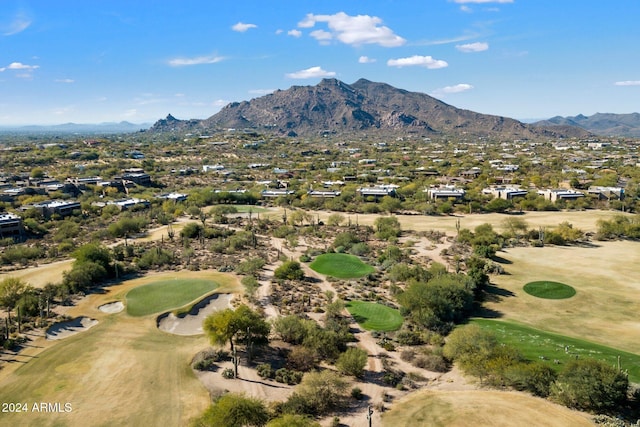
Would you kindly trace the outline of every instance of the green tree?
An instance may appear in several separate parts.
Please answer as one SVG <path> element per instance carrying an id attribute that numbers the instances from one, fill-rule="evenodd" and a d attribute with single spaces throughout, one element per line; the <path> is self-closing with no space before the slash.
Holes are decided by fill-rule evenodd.
<path id="1" fill-rule="evenodd" d="M 499 345 L 497 338 L 492 332 L 484 330 L 474 323 L 456 328 L 448 337 L 445 345 L 443 348 L 443 355 L 449 359 L 454 361 L 459 365 L 462 370 L 471 375 L 479 377 L 481 381 L 490 373 L 488 363 L 492 354 Z"/>
<path id="2" fill-rule="evenodd" d="M 559 375 L 556 381 L 551 387 L 551 398 L 568 407 L 586 411 L 603 412 L 617 408 L 626 402 L 629 383 L 627 375 L 617 369 L 602 361 L 591 359 L 580 359 L 570 361 Z"/>
<path id="3" fill-rule="evenodd" d="M 389 240 L 394 239 L 400 236 L 401 232 L 401 227 L 397 217 L 393 216 L 386 217 L 384 216 L 379 216 L 374 222 L 374 226 L 376 230 L 376 236 L 383 240 Z"/>
<path id="4" fill-rule="evenodd" d="M 89 262 L 99 264 L 106 272 L 110 271 L 112 258 L 110 251 L 105 247 L 94 243 L 90 243 L 82 246 L 72 253 L 72 255 L 75 259 L 74 266 L 78 266 L 84 263 Z"/>
<path id="5" fill-rule="evenodd" d="M 263 401 L 257 399 L 234 393 L 227 393 L 221 397 L 215 402 L 197 419 L 191 423 L 192 427 L 258 427 L 265 426 L 269 418 L 269 413 Z"/>
<path id="6" fill-rule="evenodd" d="M 10 319 L 10 311 L 14 309 L 19 300 L 29 291 L 29 287 L 22 279 L 13 277 L 8 277 L 0 282 L 0 306 L 6 309 Z"/>
<path id="7" fill-rule="evenodd" d="M 228 309 L 216 312 L 208 316 L 204 321 L 203 328 L 213 344 L 222 345 L 229 341 L 232 353 L 234 350 L 234 340 L 236 339 L 244 342 L 249 346 L 255 343 L 259 343 L 266 342 L 270 331 L 270 325 L 257 313 L 244 304 L 234 310 Z"/>
<path id="8" fill-rule="evenodd" d="M 340 373 L 353 376 L 360 379 L 364 374 L 364 369 L 367 364 L 368 358 L 368 353 L 364 350 L 355 347 L 351 347 L 339 356 L 336 362 L 336 366 Z"/>
<path id="9" fill-rule="evenodd" d="M 302 319 L 296 315 L 287 315 L 289 316 L 279 317 L 273 321 L 273 328 L 275 333 L 285 342 L 292 344 L 301 344 L 310 330 L 314 329 L 316 325 L 314 321 Z"/>
<path id="10" fill-rule="evenodd" d="M 276 268 L 274 272 L 274 278 L 281 280 L 302 280 L 304 277 L 304 273 L 299 262 L 295 261 L 284 261 L 283 264 Z"/>

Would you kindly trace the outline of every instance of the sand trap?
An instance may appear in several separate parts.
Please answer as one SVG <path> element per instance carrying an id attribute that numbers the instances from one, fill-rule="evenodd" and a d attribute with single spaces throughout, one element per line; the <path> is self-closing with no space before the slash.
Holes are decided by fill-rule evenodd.
<path id="1" fill-rule="evenodd" d="M 98 321 L 84 316 L 82 316 L 69 321 L 57 323 L 48 328 L 45 335 L 46 339 L 52 340 L 63 339 L 80 332 L 85 331 L 94 326 L 98 323 Z"/>
<path id="2" fill-rule="evenodd" d="M 98 307 L 100 311 L 111 314 L 114 313 L 118 313 L 124 310 L 124 304 L 120 301 L 115 301 L 117 302 L 113 302 L 105 304 L 104 304 Z"/>
<path id="3" fill-rule="evenodd" d="M 203 333 L 202 323 L 207 316 L 216 311 L 231 307 L 230 302 L 233 296 L 232 294 L 215 294 L 206 298 L 194 306 L 192 310 L 187 314 L 182 316 L 176 316 L 172 313 L 166 313 L 160 316 L 157 323 L 160 330 L 177 335 L 198 335 Z"/>

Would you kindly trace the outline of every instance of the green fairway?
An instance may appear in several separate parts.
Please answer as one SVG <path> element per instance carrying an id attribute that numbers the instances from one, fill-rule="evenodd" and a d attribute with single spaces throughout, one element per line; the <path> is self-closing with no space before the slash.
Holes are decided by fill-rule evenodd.
<path id="1" fill-rule="evenodd" d="M 127 313 L 133 316 L 143 316 L 181 307 L 211 292 L 220 286 L 219 284 L 211 280 L 201 279 L 169 279 L 155 282 L 135 288 L 128 292 L 126 296 L 127 305 Z"/>
<path id="2" fill-rule="evenodd" d="M 353 255 L 338 253 L 328 253 L 320 255 L 310 264 L 310 268 L 319 273 L 343 279 L 359 278 L 376 271 L 373 267 L 363 262 L 357 257 Z"/>
<path id="3" fill-rule="evenodd" d="M 394 331 L 399 329 L 403 323 L 403 319 L 399 311 L 381 304 L 371 302 L 359 301 L 351 301 L 346 304 L 348 310 L 361 327 L 367 330 L 384 331 Z"/>
<path id="4" fill-rule="evenodd" d="M 231 205 L 236 208 L 238 213 L 259 213 L 268 212 L 268 209 L 267 209 L 263 207 L 251 205 Z"/>
<path id="5" fill-rule="evenodd" d="M 640 383 L 640 355 L 638 355 L 587 341 L 551 333 L 510 322 L 485 319 L 474 319 L 470 322 L 477 324 L 483 328 L 493 331 L 501 342 L 517 347 L 528 360 L 543 360 L 556 370 L 560 370 L 565 363 L 577 357 L 599 359 L 611 365 L 616 366 L 619 355 L 622 369 L 628 371 L 630 382 Z M 556 359 L 560 363 L 553 363 Z"/>
<path id="6" fill-rule="evenodd" d="M 526 284 L 523 289 L 529 294 L 536 297 L 547 299 L 565 299 L 573 297 L 576 293 L 576 290 L 570 286 L 562 283 L 550 281 L 535 281 Z"/>

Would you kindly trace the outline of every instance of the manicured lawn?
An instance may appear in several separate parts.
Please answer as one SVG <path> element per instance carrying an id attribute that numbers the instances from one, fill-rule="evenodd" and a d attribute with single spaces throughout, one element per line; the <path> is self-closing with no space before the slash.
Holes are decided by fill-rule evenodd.
<path id="1" fill-rule="evenodd" d="M 381 304 L 371 302 L 359 301 L 351 301 L 346 304 L 348 310 L 361 327 L 367 330 L 384 331 L 394 331 L 399 329 L 403 323 L 403 319 L 399 311 Z"/>
<path id="2" fill-rule="evenodd" d="M 267 209 L 263 207 L 250 205 L 231 205 L 236 207 L 238 213 L 248 213 L 250 212 L 255 213 L 259 213 L 268 212 L 268 209 Z"/>
<path id="3" fill-rule="evenodd" d="M 133 316 L 143 316 L 181 307 L 211 292 L 220 286 L 219 284 L 211 280 L 201 279 L 170 279 L 155 282 L 135 288 L 127 293 L 126 298 L 127 313 Z"/>
<path id="4" fill-rule="evenodd" d="M 618 355 L 620 358 L 621 368 L 628 371 L 630 382 L 640 383 L 640 355 L 627 352 L 587 341 L 551 333 L 510 322 L 485 319 L 473 319 L 470 323 L 475 323 L 484 328 L 493 331 L 501 342 L 512 345 L 520 349 L 524 356 L 530 360 L 543 360 L 555 369 L 560 370 L 565 363 L 577 357 L 584 358 L 590 358 L 602 360 L 611 365 L 616 367 Z M 558 359 L 559 365 L 553 362 Z"/>
<path id="5" fill-rule="evenodd" d="M 546 299 L 565 299 L 573 297 L 576 293 L 576 290 L 570 286 L 562 283 L 551 281 L 535 281 L 526 284 L 523 289 L 530 295 Z"/>
<path id="6" fill-rule="evenodd" d="M 310 264 L 310 268 L 319 273 L 343 279 L 359 278 L 376 271 L 373 267 L 363 262 L 357 257 L 353 255 L 338 253 L 328 253 L 320 255 Z"/>

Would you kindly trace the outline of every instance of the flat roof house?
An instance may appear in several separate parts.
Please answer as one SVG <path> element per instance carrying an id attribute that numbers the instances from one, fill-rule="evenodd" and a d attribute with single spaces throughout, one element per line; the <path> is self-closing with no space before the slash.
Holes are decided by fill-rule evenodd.
<path id="1" fill-rule="evenodd" d="M 447 199 L 452 198 L 457 200 L 463 198 L 465 194 L 465 190 L 450 186 L 446 186 L 444 187 L 436 187 L 423 190 L 428 196 L 432 200 L 443 199 Z"/>
<path id="2" fill-rule="evenodd" d="M 64 217 L 72 214 L 74 210 L 82 208 L 81 207 L 80 203 L 76 201 L 55 200 L 38 203 L 33 205 L 33 207 L 41 212 L 43 216 L 48 217 L 54 214 L 57 214 Z"/>
<path id="3" fill-rule="evenodd" d="M 482 193 L 485 194 L 491 195 L 496 198 L 499 198 L 507 200 L 511 200 L 515 197 L 523 197 L 529 194 L 527 190 L 515 187 L 490 187 L 482 190 Z"/>
<path id="4" fill-rule="evenodd" d="M 291 190 L 279 189 L 271 189 L 269 190 L 264 190 L 260 193 L 262 197 L 270 198 L 285 197 L 291 195 L 293 195 L 295 192 Z"/>
<path id="5" fill-rule="evenodd" d="M 23 225 L 22 218 L 12 213 L 2 213 L 0 216 L 0 238 L 7 238 L 11 237 L 15 239 L 19 238 L 23 235 L 24 231 Z"/>
<path id="6" fill-rule="evenodd" d="M 312 197 L 317 198 L 334 198 L 340 195 L 342 193 L 339 191 L 334 191 L 326 190 L 322 191 L 318 190 L 309 190 L 307 194 Z"/>
<path id="7" fill-rule="evenodd" d="M 538 194 L 543 196 L 546 199 L 555 202 L 558 200 L 577 200 L 577 199 L 585 196 L 585 194 L 574 190 L 556 189 L 547 189 L 545 190 L 539 190 Z"/>
<path id="8" fill-rule="evenodd" d="M 396 195 L 396 190 L 397 186 L 390 185 L 386 186 L 380 185 L 382 186 L 364 187 L 358 188 L 357 191 L 359 193 L 364 197 L 373 197 L 377 198 L 386 196 L 390 196 L 392 197 Z"/>

